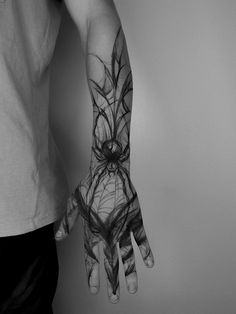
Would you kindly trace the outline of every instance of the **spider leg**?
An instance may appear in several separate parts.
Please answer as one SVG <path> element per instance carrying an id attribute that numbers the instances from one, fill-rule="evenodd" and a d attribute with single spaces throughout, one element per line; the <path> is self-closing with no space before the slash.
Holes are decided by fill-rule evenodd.
<path id="1" fill-rule="evenodd" d="M 124 162 L 125 161 L 129 158 L 130 154 L 130 152 L 129 143 L 128 143 L 125 148 L 120 159 L 120 162 Z"/>
<path id="2" fill-rule="evenodd" d="M 92 147 L 92 149 L 95 155 L 97 160 L 100 161 L 104 161 L 104 157 L 101 151 L 96 144 L 96 148 L 94 147 Z"/>
<path id="3" fill-rule="evenodd" d="M 126 179 L 122 172 L 123 168 L 121 165 L 118 169 L 117 174 L 121 180 L 123 184 L 123 191 L 127 200 L 129 199 L 129 196 L 127 190 L 127 177 Z"/>
<path id="4" fill-rule="evenodd" d="M 91 190 L 94 184 L 95 184 L 96 188 L 97 187 L 97 183 L 99 183 L 100 178 L 101 180 L 101 174 L 102 176 L 103 172 L 102 170 L 100 174 L 99 175 L 99 171 L 104 168 L 105 169 L 107 168 L 103 166 L 107 165 L 106 164 L 106 161 L 105 161 L 100 164 L 100 165 L 96 167 L 96 172 L 95 170 L 94 174 L 91 174 L 89 180 L 88 180 L 89 182 L 86 194 L 86 199 L 88 199 L 88 195 L 90 195 L 90 192 L 93 196 L 94 194 L 95 188 L 93 188 L 93 192 L 91 192 Z M 97 179 L 96 177 L 97 175 Z M 92 200 L 93 202 L 93 199 Z"/>
<path id="5" fill-rule="evenodd" d="M 130 190 L 132 194 L 132 195 L 136 193 L 133 190 L 132 181 L 131 183 L 130 176 L 127 169 L 121 165 L 120 165 L 119 169 L 120 177 L 124 185 L 125 190 L 124 190 L 126 194 L 127 198 L 128 198 L 126 185 L 125 184 L 127 179 L 128 188 L 130 189 Z M 122 173 L 123 171 L 124 173 L 124 174 Z"/>
<path id="6" fill-rule="evenodd" d="M 94 185 L 93 189 L 92 196 L 89 202 L 89 206 L 90 208 L 94 200 L 94 196 L 97 188 L 102 178 L 105 174 L 107 170 L 107 166 L 106 168 L 107 163 L 105 162 L 104 161 L 101 165 L 96 168 L 96 172 L 93 176 L 93 180 L 92 178 L 90 185 L 90 187 L 91 189 L 93 184 Z M 102 170 L 99 174 L 99 170 L 102 169 Z M 97 177 L 95 180 L 96 175 Z M 105 163 L 105 168 L 104 166 Z M 95 185 L 94 183 L 95 181 Z"/>

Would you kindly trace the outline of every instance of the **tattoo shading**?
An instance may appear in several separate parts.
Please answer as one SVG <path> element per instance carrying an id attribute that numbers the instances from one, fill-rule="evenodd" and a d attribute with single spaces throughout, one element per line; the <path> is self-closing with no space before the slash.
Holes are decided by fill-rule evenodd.
<path id="1" fill-rule="evenodd" d="M 121 27 L 117 33 L 113 47 L 110 62 L 105 62 L 97 55 L 89 53 L 88 57 L 94 59 L 102 70 L 102 78 L 99 82 L 89 78 L 89 85 L 93 106 L 93 138 L 90 170 L 86 178 L 80 182 L 71 197 L 75 203 L 74 208 L 78 208 L 83 219 L 84 233 L 85 262 L 89 281 L 95 264 L 99 263 L 99 258 L 93 247 L 102 241 L 104 252 L 104 264 L 107 277 L 108 287 L 113 295 L 119 295 L 119 263 L 117 243 L 119 247 L 126 277 L 136 272 L 134 254 L 131 239 L 131 231 L 137 243 L 140 247 L 144 260 L 149 256 L 150 250 L 144 229 L 138 197 L 130 178 L 129 166 L 130 150 L 130 128 L 132 93 L 132 75 L 127 56 L 127 51 L 125 45 L 125 40 Z M 69 229 L 69 217 L 65 222 L 65 228 Z M 73 207 L 69 215 L 73 215 Z"/>

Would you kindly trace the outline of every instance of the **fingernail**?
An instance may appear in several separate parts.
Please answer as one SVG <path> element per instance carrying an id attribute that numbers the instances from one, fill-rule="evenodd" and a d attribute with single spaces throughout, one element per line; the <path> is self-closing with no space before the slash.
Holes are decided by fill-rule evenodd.
<path id="1" fill-rule="evenodd" d="M 128 288 L 129 293 L 131 293 L 132 294 L 137 292 L 137 286 L 134 284 L 130 284 Z"/>
<path id="2" fill-rule="evenodd" d="M 60 230 L 58 231 L 57 232 L 55 236 L 57 238 L 61 238 L 63 234 Z"/>
<path id="3" fill-rule="evenodd" d="M 119 299 L 119 296 L 117 295 L 112 294 L 110 297 L 111 302 L 113 303 L 117 303 Z"/>
<path id="4" fill-rule="evenodd" d="M 98 292 L 98 288 L 96 287 L 90 287 L 90 290 L 92 294 L 96 294 Z"/>
<path id="5" fill-rule="evenodd" d="M 152 259 L 150 258 L 149 257 L 146 261 L 146 263 L 148 267 L 152 267 L 154 264 Z"/>

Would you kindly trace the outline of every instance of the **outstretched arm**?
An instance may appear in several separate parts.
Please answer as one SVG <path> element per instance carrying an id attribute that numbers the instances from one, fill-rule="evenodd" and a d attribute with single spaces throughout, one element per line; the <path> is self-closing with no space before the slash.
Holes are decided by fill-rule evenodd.
<path id="1" fill-rule="evenodd" d="M 91 152 L 91 160 L 88 175 L 80 182 L 68 201 L 68 207 L 57 234 L 57 239 L 63 239 L 71 230 L 78 215 L 81 214 L 83 220 L 84 232 L 85 262 L 91 292 L 96 293 L 99 287 L 99 242 L 103 244 L 104 258 L 104 263 L 107 276 L 108 291 L 109 299 L 113 302 L 117 302 L 119 298 L 119 284 L 118 271 L 119 267 L 118 248 L 120 251 L 125 273 L 128 290 L 133 294 L 137 289 L 137 278 L 134 254 L 131 239 L 131 232 L 139 248 L 146 266 L 152 267 L 154 262 L 153 257 L 145 232 L 137 193 L 130 179 L 130 128 L 133 86 L 131 69 L 125 37 L 120 20 L 112 0 L 65 0 L 67 7 L 79 29 L 86 58 L 88 84 L 93 106 L 93 138 Z"/>

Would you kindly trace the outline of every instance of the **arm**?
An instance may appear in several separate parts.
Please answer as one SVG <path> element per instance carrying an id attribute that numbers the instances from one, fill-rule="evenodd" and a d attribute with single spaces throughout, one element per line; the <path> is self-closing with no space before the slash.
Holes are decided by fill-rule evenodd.
<path id="1" fill-rule="evenodd" d="M 70 232 L 79 213 L 81 214 L 83 221 L 84 233 L 85 263 L 88 276 L 88 283 L 92 293 L 97 293 L 99 286 L 99 243 L 102 242 L 104 253 L 104 262 L 107 278 L 109 299 L 113 302 L 117 302 L 119 298 L 119 281 L 118 276 L 119 262 L 117 248 L 118 243 L 125 272 L 127 287 L 130 293 L 134 293 L 137 289 L 137 278 L 134 255 L 131 239 L 131 231 L 141 251 L 144 262 L 148 267 L 152 267 L 154 262 L 153 257 L 145 232 L 137 193 L 130 179 L 130 126 L 133 88 L 132 83 L 132 76 L 126 42 L 121 23 L 113 2 L 109 0 L 65 0 L 67 7 L 79 30 L 86 59 L 88 84 L 93 106 L 93 136 L 90 166 L 87 177 L 80 182 L 68 201 L 68 207 L 57 234 L 57 239 L 63 239 Z"/>

